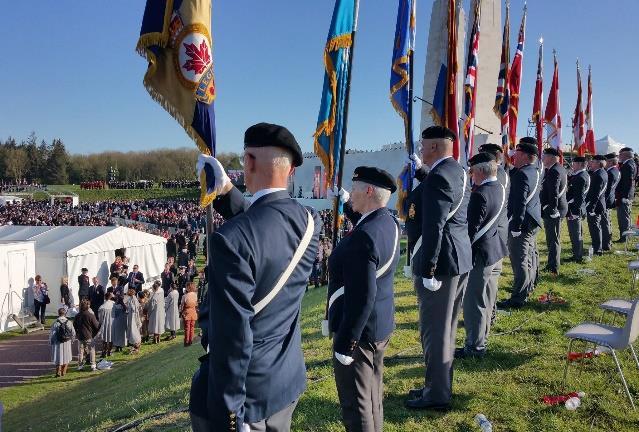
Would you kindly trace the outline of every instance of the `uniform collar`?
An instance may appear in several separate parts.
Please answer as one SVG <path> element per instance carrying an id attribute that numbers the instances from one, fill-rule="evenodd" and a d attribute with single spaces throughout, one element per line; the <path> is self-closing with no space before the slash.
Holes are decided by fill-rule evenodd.
<path id="1" fill-rule="evenodd" d="M 497 177 L 495 176 L 493 177 L 489 177 L 482 181 L 479 186 L 486 184 L 486 183 L 495 182 L 497 181 Z"/>
<path id="2" fill-rule="evenodd" d="M 586 170 L 587 169 L 583 168 L 577 171 L 573 172 L 573 175 L 576 175 L 586 171 Z"/>
<path id="3" fill-rule="evenodd" d="M 452 156 L 447 156 L 442 158 L 441 158 L 435 161 L 431 167 L 430 168 L 431 171 L 435 169 L 436 166 L 447 159 L 452 158 Z"/>
<path id="4" fill-rule="evenodd" d="M 278 192 L 287 190 L 284 188 L 268 188 L 257 191 L 250 199 L 251 203 L 251 207 L 257 201 L 261 198 L 268 195 Z"/>
<path id="5" fill-rule="evenodd" d="M 376 209 L 361 215 L 356 225 L 355 225 L 356 227 L 361 224 L 361 222 L 365 220 L 367 217 L 376 212 L 383 209 L 383 207 Z"/>

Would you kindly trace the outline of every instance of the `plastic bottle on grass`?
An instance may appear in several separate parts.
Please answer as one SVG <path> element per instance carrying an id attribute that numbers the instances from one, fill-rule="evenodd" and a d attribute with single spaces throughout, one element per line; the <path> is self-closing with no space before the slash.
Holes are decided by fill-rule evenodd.
<path id="1" fill-rule="evenodd" d="M 567 410 L 571 411 L 575 411 L 581 404 L 581 399 L 578 397 L 571 397 L 565 402 L 565 406 Z"/>
<path id="2" fill-rule="evenodd" d="M 492 425 L 488 420 L 484 414 L 477 414 L 475 417 L 475 421 L 479 427 L 482 432 L 492 432 L 493 430 Z"/>
<path id="3" fill-rule="evenodd" d="M 592 245 L 591 247 L 589 247 L 588 251 L 588 255 L 589 259 L 591 259 L 592 260 L 594 252 Z"/>

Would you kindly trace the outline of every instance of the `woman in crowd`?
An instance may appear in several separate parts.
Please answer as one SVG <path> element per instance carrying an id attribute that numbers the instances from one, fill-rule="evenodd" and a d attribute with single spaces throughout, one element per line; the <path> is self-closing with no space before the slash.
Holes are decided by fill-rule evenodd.
<path id="1" fill-rule="evenodd" d="M 155 344 L 159 343 L 161 334 L 164 333 L 165 321 L 165 301 L 163 292 L 160 288 L 161 284 L 158 280 L 153 285 L 152 290 L 152 294 L 149 301 L 149 333 L 153 335 L 153 343 Z"/>
<path id="2" fill-rule="evenodd" d="M 140 304 L 137 298 L 135 288 L 129 288 L 127 293 L 126 306 L 127 328 L 127 338 L 132 347 L 130 354 L 135 354 L 139 353 L 141 341 L 141 335 L 140 330 L 142 325 Z"/>
<path id="3" fill-rule="evenodd" d="M 121 271 L 122 264 L 122 260 L 120 256 L 115 256 L 115 261 L 111 264 L 110 269 L 110 278 L 116 277 L 116 279 L 119 275 Z"/>
<path id="4" fill-rule="evenodd" d="M 74 299 L 68 285 L 68 277 L 61 277 L 60 293 L 61 305 L 63 305 L 67 310 L 73 308 Z"/>
<path id="5" fill-rule="evenodd" d="M 204 269 L 199 270 L 199 278 L 197 288 L 197 294 L 198 304 L 199 304 L 204 301 L 204 297 L 206 293 L 207 289 L 206 273 Z"/>
<path id="6" fill-rule="evenodd" d="M 174 284 L 171 291 L 165 300 L 166 320 L 166 329 L 170 331 L 170 335 L 167 340 L 173 340 L 176 336 L 176 332 L 180 327 L 179 304 L 179 296 L 177 288 Z"/>
<path id="7" fill-rule="evenodd" d="M 95 352 L 95 347 L 94 338 L 99 333 L 100 325 L 94 314 L 90 309 L 90 300 L 86 299 L 82 299 L 80 303 L 80 310 L 74 319 L 73 324 L 78 342 L 78 370 L 82 370 L 85 362 L 85 352 L 89 353 L 89 359 L 92 371 L 96 371 Z"/>
<path id="8" fill-rule="evenodd" d="M 113 329 L 113 346 L 115 346 L 115 352 L 122 352 L 123 347 L 127 346 L 127 326 L 126 307 L 121 297 L 116 297 L 114 306 L 113 307 L 114 316 Z"/>
<path id="9" fill-rule="evenodd" d="M 148 324 L 149 324 L 148 317 L 148 308 L 149 304 L 148 299 L 148 290 L 143 290 L 145 291 L 141 291 L 137 294 L 140 305 L 142 326 L 141 329 L 142 342 L 144 343 L 148 342 L 149 337 Z"/>
<path id="10" fill-rule="evenodd" d="M 56 377 L 60 377 L 66 374 L 69 364 L 72 360 L 72 341 L 75 336 L 75 332 L 73 327 L 67 318 L 65 308 L 58 308 L 58 317 L 51 327 L 49 341 L 52 351 L 52 361 L 56 367 Z"/>
<path id="11" fill-rule="evenodd" d="M 168 261 L 165 265 L 164 270 L 161 274 L 161 281 L 165 298 L 171 290 L 171 286 L 174 282 L 174 275 L 171 269 L 171 265 Z"/>
<path id="12" fill-rule="evenodd" d="M 110 291 L 105 296 L 105 301 L 100 307 L 98 311 L 98 316 L 100 327 L 99 337 L 103 340 L 102 358 L 109 357 L 111 356 L 113 345 L 114 315 L 114 306 L 115 304 L 113 300 L 114 296 Z"/>
<path id="13" fill-rule="evenodd" d="M 36 320 L 40 320 L 41 324 L 45 324 L 45 316 L 46 306 L 49 302 L 48 289 L 47 285 L 42 280 L 41 275 L 36 275 L 35 280 L 35 285 L 33 286 L 34 308 L 34 313 Z"/>
<path id="14" fill-rule="evenodd" d="M 187 293 L 183 296 L 180 308 L 181 315 L 184 321 L 184 326 L 185 330 L 184 337 L 184 346 L 191 346 L 194 334 L 195 322 L 197 321 L 198 317 L 197 309 L 198 301 L 196 290 L 197 290 L 196 286 L 194 282 L 189 282 L 187 285 Z"/>

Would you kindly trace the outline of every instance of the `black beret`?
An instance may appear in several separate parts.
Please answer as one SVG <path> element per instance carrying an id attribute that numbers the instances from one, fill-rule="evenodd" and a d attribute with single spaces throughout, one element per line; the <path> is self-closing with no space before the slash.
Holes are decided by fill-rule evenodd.
<path id="1" fill-rule="evenodd" d="M 622 152 L 630 151 L 628 152 L 633 152 L 635 151 L 631 148 L 629 147 L 625 147 L 620 150 L 620 154 Z"/>
<path id="2" fill-rule="evenodd" d="M 293 166 L 297 167 L 302 165 L 303 161 L 303 155 L 298 143 L 290 131 L 282 126 L 266 123 L 259 123 L 248 128 L 245 133 L 244 142 L 245 147 L 263 147 L 270 146 L 283 148 L 291 152 L 293 159 Z"/>
<path id="3" fill-rule="evenodd" d="M 432 126 L 427 128 L 423 131 L 421 135 L 422 139 L 448 139 L 454 141 L 457 139 L 456 134 L 451 130 L 443 126 Z"/>
<path id="4" fill-rule="evenodd" d="M 88 269 L 87 268 L 83 268 L 82 267 L 81 272 L 88 272 Z"/>
<path id="5" fill-rule="evenodd" d="M 491 153 L 487 152 L 481 152 L 470 158 L 468 162 L 471 167 L 478 164 L 482 163 L 491 162 L 495 162 L 496 160 L 495 155 Z"/>
<path id="6" fill-rule="evenodd" d="M 544 155 L 545 154 L 546 154 L 554 156 L 558 156 L 560 155 L 559 150 L 553 147 L 548 147 L 543 150 Z"/>
<path id="7" fill-rule="evenodd" d="M 502 147 L 496 144 L 491 143 L 487 143 L 482 145 L 479 147 L 479 152 L 486 152 L 495 154 L 499 153 L 503 153 L 503 151 Z"/>
<path id="8" fill-rule="evenodd" d="M 605 155 L 606 159 L 613 159 L 618 157 L 616 153 L 614 152 L 610 153 L 609 153 Z"/>
<path id="9" fill-rule="evenodd" d="M 537 146 L 538 144 L 538 142 L 536 138 L 532 137 L 522 137 L 521 139 L 520 137 L 519 143 L 524 143 L 531 144 Z"/>
<path id="10" fill-rule="evenodd" d="M 353 175 L 352 180 L 366 183 L 389 190 L 393 193 L 397 190 L 394 178 L 387 172 L 376 167 L 360 166 L 355 169 Z"/>
<path id="11" fill-rule="evenodd" d="M 586 158 L 583 156 L 577 156 L 573 158 L 573 162 L 577 162 L 581 163 L 586 162 Z"/>
<path id="12" fill-rule="evenodd" d="M 516 145 L 516 150 L 518 150 L 531 155 L 537 155 L 538 153 L 538 149 L 536 144 L 527 143 L 527 142 L 520 141 L 520 143 Z"/>
<path id="13" fill-rule="evenodd" d="M 607 158 L 603 155 L 594 155 L 592 159 L 594 160 L 601 161 L 605 161 L 606 159 Z"/>

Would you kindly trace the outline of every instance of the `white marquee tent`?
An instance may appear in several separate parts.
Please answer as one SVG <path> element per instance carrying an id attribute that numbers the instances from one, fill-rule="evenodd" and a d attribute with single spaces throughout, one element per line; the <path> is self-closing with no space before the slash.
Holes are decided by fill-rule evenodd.
<path id="1" fill-rule="evenodd" d="M 97 276 L 103 286 L 108 286 L 109 265 L 115 260 L 115 250 L 125 248 L 125 254 L 130 260 L 130 268 L 134 264 L 138 264 L 145 277 L 147 284 L 160 276 L 166 261 L 166 239 L 126 227 L 96 227 L 64 226 L 57 227 L 43 226 L 1 226 L 0 231 L 0 241 L 35 241 L 35 273 L 41 275 L 49 288 L 52 307 L 47 307 L 47 314 L 52 314 L 60 302 L 59 285 L 62 277 L 68 277 L 70 288 L 77 303 L 78 295 L 78 277 L 81 273 L 81 268 L 87 267 L 90 277 Z M 29 302 L 33 303 L 30 296 Z"/>
<path id="2" fill-rule="evenodd" d="M 603 154 L 603 155 L 614 152 L 618 153 L 620 149 L 627 146 L 616 141 L 608 135 L 607 135 L 595 142 L 595 147 L 597 154 Z"/>
<path id="3" fill-rule="evenodd" d="M 0 333 L 7 330 L 11 327 L 17 325 L 14 321 L 9 319 L 10 314 L 19 314 L 23 306 L 26 306 L 26 301 L 23 305 L 23 299 L 28 298 L 29 288 L 34 284 L 35 262 L 34 242 L 30 241 L 0 241 Z"/>

